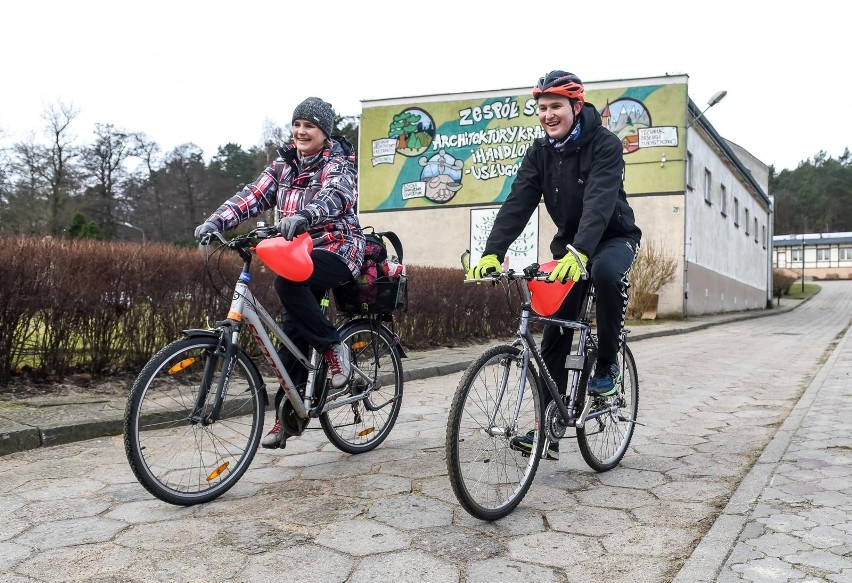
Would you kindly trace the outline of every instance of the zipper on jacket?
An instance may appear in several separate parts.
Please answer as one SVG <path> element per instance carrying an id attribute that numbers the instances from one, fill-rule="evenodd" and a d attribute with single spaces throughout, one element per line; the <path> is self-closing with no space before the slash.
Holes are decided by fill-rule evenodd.
<path id="1" fill-rule="evenodd" d="M 559 166 L 555 187 L 555 194 L 558 198 L 559 190 L 559 177 L 561 177 L 563 161 L 562 157 L 560 154 L 559 161 Z"/>

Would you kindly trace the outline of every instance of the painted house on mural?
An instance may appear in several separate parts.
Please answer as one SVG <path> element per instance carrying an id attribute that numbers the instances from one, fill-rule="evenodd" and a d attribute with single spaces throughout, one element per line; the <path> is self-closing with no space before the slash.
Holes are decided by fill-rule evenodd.
<path id="1" fill-rule="evenodd" d="M 622 139 L 626 167 L 625 188 L 643 234 L 643 245 L 651 242 L 678 263 L 676 280 L 661 290 L 658 313 L 691 315 L 771 306 L 771 243 L 772 205 L 768 193 L 768 168 L 744 149 L 723 139 L 687 95 L 688 75 L 671 76 L 586 83 L 587 103 L 595 104 L 606 126 Z M 539 124 L 530 88 L 363 101 L 359 150 L 359 213 L 362 225 L 393 230 L 403 238 L 408 263 L 458 268 L 460 254 L 470 248 L 473 262 L 479 259 L 496 212 L 508 194 L 523 156 L 532 141 L 545 135 Z M 542 204 L 509 252 L 507 261 L 515 268 L 550 260 L 549 243 L 556 230 Z"/>

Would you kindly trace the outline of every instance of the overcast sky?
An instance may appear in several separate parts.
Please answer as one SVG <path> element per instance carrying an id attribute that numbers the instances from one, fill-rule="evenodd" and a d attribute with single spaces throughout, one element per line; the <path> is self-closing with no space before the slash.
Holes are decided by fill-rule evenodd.
<path id="1" fill-rule="evenodd" d="M 759 0 L 590 2 L 574 1 L 529 2 L 368 0 L 283 1 L 155 0 L 136 2 L 82 0 L 3 2 L 0 20 L 0 145 L 7 145 L 41 129 L 44 108 L 62 101 L 80 112 L 72 128 L 80 142 L 90 142 L 94 123 L 110 123 L 125 130 L 144 132 L 166 151 L 189 141 L 201 147 L 209 159 L 219 146 L 232 141 L 246 148 L 260 143 L 265 120 L 284 127 L 294 108 L 306 95 L 317 95 L 330 102 L 341 115 L 359 115 L 362 100 L 531 86 L 540 75 L 555 68 L 570 70 L 588 82 L 681 73 L 689 75 L 689 95 L 702 110 L 713 93 L 726 89 L 727 97 L 705 114 L 720 134 L 778 169 L 790 168 L 824 150 L 836 159 L 852 141 L 852 118 L 844 104 L 849 95 L 849 27 L 837 1 L 773 2 Z"/>

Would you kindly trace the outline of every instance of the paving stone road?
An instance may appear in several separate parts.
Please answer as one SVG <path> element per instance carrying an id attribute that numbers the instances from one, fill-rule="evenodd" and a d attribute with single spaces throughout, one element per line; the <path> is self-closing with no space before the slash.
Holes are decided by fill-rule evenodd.
<path id="1" fill-rule="evenodd" d="M 527 497 L 511 515 L 492 524 L 473 519 L 458 506 L 446 476 L 444 449 L 447 410 L 461 373 L 408 381 L 401 415 L 387 442 L 373 452 L 352 457 L 330 446 L 320 429 L 310 429 L 282 451 L 261 450 L 241 482 L 217 501 L 185 509 L 154 500 L 132 477 L 119 435 L 0 456 L 0 581 L 259 581 L 284 578 L 295 581 L 408 582 L 536 582 L 852 581 L 852 370 L 852 344 L 847 333 L 852 315 L 852 282 L 821 282 L 822 292 L 794 310 L 677 335 L 644 339 L 631 344 L 640 372 L 640 421 L 628 454 L 618 468 L 599 475 L 584 465 L 573 440 L 563 440 L 559 462 L 543 461 Z"/>

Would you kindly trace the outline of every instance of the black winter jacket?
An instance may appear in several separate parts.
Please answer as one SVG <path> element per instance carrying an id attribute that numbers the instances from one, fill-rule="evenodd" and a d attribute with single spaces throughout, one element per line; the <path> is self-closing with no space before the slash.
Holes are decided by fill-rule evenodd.
<path id="1" fill-rule="evenodd" d="M 546 208 L 558 230 L 550 245 L 554 259 L 564 257 L 569 243 L 591 259 L 600 242 L 616 236 L 628 236 L 639 242 L 642 232 L 637 226 L 623 186 L 624 165 L 621 142 L 618 137 L 602 125 L 601 116 L 592 104 L 586 103 L 580 114 L 581 133 L 578 140 L 568 142 L 561 152 L 552 146 L 547 137 L 536 139 L 523 159 L 508 196 L 499 211 L 482 255 L 495 254 L 501 262 L 509 246 L 520 234 L 543 196 Z"/>

